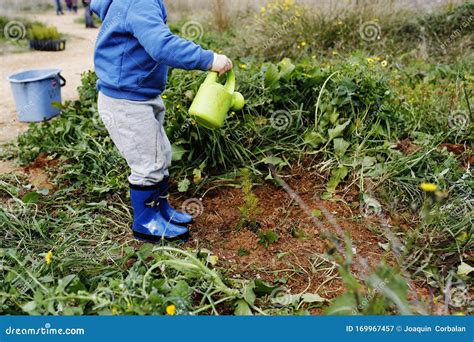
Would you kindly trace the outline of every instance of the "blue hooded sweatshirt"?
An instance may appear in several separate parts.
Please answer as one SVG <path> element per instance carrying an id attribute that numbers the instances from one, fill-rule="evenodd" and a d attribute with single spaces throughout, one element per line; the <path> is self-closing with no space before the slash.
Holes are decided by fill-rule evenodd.
<path id="1" fill-rule="evenodd" d="M 167 25 L 167 15 L 163 0 L 92 0 L 91 10 L 99 16 L 103 22 L 96 44 L 95 55 L 95 68 L 99 79 L 98 84 L 98 89 L 109 97 L 139 101 L 144 101 L 158 96 L 165 90 L 167 81 L 168 67 L 178 68 L 188 70 L 209 70 L 213 62 L 213 52 L 202 48 L 194 43 L 179 37 L 171 33 Z"/>

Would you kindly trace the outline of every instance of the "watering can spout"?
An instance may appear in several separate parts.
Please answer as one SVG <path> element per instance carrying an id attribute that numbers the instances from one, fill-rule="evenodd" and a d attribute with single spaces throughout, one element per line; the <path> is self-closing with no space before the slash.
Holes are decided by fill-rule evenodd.
<path id="1" fill-rule="evenodd" d="M 200 125 L 210 129 L 216 129 L 223 126 L 228 113 L 231 109 L 235 111 L 240 110 L 244 107 L 245 100 L 241 93 L 235 92 L 236 81 L 234 71 L 232 70 L 227 73 L 227 80 L 224 86 L 218 82 L 218 74 L 214 72 L 210 72 L 201 86 L 188 112 Z"/>

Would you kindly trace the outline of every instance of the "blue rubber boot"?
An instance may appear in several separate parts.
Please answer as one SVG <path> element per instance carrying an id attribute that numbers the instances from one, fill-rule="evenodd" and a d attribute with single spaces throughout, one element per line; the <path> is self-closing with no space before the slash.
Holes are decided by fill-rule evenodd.
<path id="1" fill-rule="evenodd" d="M 162 215 L 167 221 L 172 223 L 178 225 L 186 226 L 193 223 L 193 217 L 186 213 L 179 211 L 175 210 L 171 205 L 168 200 L 169 190 L 169 178 L 165 178 L 160 184 L 160 192 L 161 194 L 159 200 L 159 207 Z"/>
<path id="2" fill-rule="evenodd" d="M 131 185 L 130 195 L 134 214 L 133 224 L 132 228 L 135 238 L 153 243 L 157 243 L 165 241 L 187 241 L 189 238 L 189 230 L 187 227 L 173 224 L 162 216 L 159 203 L 160 201 L 160 185 L 152 187 L 139 187 Z"/>

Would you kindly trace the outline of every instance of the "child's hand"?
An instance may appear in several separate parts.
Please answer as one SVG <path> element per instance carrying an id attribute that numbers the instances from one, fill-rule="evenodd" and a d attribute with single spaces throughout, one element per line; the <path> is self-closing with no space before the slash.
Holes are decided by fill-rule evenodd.
<path id="1" fill-rule="evenodd" d="M 211 66 L 211 71 L 213 71 L 218 72 L 220 76 L 224 74 L 233 68 L 233 66 L 232 62 L 227 56 L 218 54 L 214 54 L 214 59 L 212 67 Z"/>

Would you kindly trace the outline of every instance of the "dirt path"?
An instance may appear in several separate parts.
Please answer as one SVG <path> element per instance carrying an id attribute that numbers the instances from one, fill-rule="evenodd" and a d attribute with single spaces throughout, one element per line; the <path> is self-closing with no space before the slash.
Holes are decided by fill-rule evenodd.
<path id="1" fill-rule="evenodd" d="M 77 15 L 68 14 L 63 16 L 57 16 L 53 13 L 34 15 L 27 15 L 29 19 L 41 21 L 49 25 L 53 25 L 57 26 L 60 32 L 68 35 L 66 50 L 61 52 L 49 52 L 31 51 L 23 53 L 19 53 L 0 56 L 0 94 L 2 94 L 0 110 L 0 145 L 13 139 L 20 133 L 26 130 L 29 125 L 18 122 L 14 102 L 9 83 L 6 79 L 9 75 L 15 72 L 27 69 L 42 68 L 57 68 L 62 69 L 62 74 L 67 80 L 67 84 L 62 90 L 63 100 L 69 100 L 77 98 L 77 93 L 76 89 L 80 82 L 80 76 L 82 72 L 93 68 L 93 50 L 98 30 L 86 30 L 84 25 L 74 22 L 75 19 L 82 15 L 82 11 Z"/>

